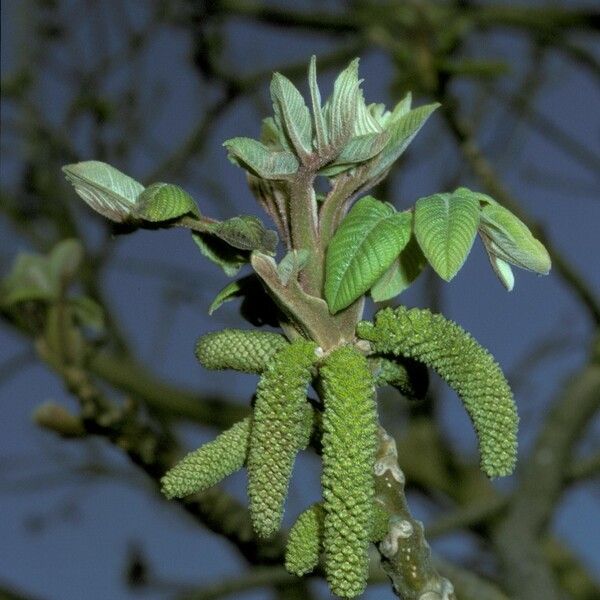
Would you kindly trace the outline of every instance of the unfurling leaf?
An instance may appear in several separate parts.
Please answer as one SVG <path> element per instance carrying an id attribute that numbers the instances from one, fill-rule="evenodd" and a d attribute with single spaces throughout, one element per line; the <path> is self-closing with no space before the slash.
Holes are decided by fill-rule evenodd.
<path id="1" fill-rule="evenodd" d="M 291 146 L 299 157 L 312 153 L 312 130 L 310 113 L 301 94 L 289 79 L 279 73 L 274 73 L 270 88 L 275 116 L 275 121 L 281 130 L 285 131 Z"/>
<path id="2" fill-rule="evenodd" d="M 327 250 L 326 263 L 325 295 L 330 311 L 335 313 L 350 305 L 373 285 L 397 257 L 409 240 L 410 234 L 411 214 L 407 212 L 399 213 L 389 204 L 381 202 L 372 197 L 368 196 L 358 201 L 342 222 L 331 241 Z"/>
<path id="3" fill-rule="evenodd" d="M 548 253 L 543 244 L 533 237 L 528 227 L 507 209 L 496 203 L 486 203 L 481 209 L 481 220 L 480 231 L 488 252 L 506 262 L 513 264 L 518 267 L 542 274 L 547 274 L 551 266 L 551 261 Z"/>
<path id="4" fill-rule="evenodd" d="M 460 188 L 453 193 L 436 194 L 428 197 L 422 198 L 416 202 L 414 222 L 415 235 L 424 254 L 436 272 L 446 281 L 450 281 L 462 266 L 471 249 L 476 234 L 479 221 L 479 205 L 472 195 L 466 193 Z"/>
<path id="5" fill-rule="evenodd" d="M 312 55 L 309 68 L 309 84 L 313 117 L 313 121 L 316 145 L 318 150 L 324 149 L 328 142 L 328 137 L 327 130 L 321 105 L 321 97 L 317 81 L 316 64 L 316 57 Z"/>
<path id="6" fill-rule="evenodd" d="M 86 161 L 64 166 L 62 169 L 67 179 L 74 187 L 76 192 L 90 207 L 110 220 L 121 223 L 129 220 L 133 208 L 138 197 L 144 190 L 144 186 L 135 180 L 108 164 L 98 161 Z"/>
<path id="7" fill-rule="evenodd" d="M 51 302 L 58 299 L 61 292 L 75 276 L 83 259 L 83 248 L 81 242 L 75 239 L 66 239 L 57 243 L 47 255 L 22 253 L 18 255 L 9 274 L 3 280 L 0 287 L 0 305 L 7 307 L 26 301 L 40 301 Z"/>
<path id="8" fill-rule="evenodd" d="M 493 270 L 500 281 L 507 291 L 512 291 L 514 284 L 514 275 L 509 264 L 497 256 L 489 252 L 487 253 Z"/>
<path id="9" fill-rule="evenodd" d="M 424 363 L 435 370 L 458 394 L 473 423 L 479 442 L 482 470 L 490 477 L 504 476 L 511 473 L 516 462 L 518 417 L 511 390 L 500 368 L 491 355 L 457 324 L 427 310 L 400 307 L 394 310 L 385 309 L 376 314 L 375 324 L 365 321 L 358 324 L 357 333 L 359 337 L 369 341 L 376 352 L 412 358 Z"/>
<path id="10" fill-rule="evenodd" d="M 331 97 L 328 100 L 324 109 L 328 130 L 329 142 L 333 147 L 341 149 L 353 133 L 356 116 L 359 85 L 358 74 L 358 59 L 354 59 L 349 65 L 336 79 Z"/>
<path id="11" fill-rule="evenodd" d="M 158 222 L 167 221 L 181 217 L 185 215 L 199 215 L 198 209 L 193 199 L 187 192 L 177 185 L 159 182 L 149 185 L 139 196 L 133 210 L 133 215 L 137 218 L 152 222 Z"/>
<path id="12" fill-rule="evenodd" d="M 216 222 L 210 226 L 210 233 L 216 236 L 235 248 L 248 251 L 255 250 L 259 250 L 264 253 L 273 254 L 277 245 L 278 241 L 276 232 L 265 228 L 261 220 L 256 217 L 244 215 L 231 218 L 222 222 Z"/>
<path id="13" fill-rule="evenodd" d="M 419 275 L 427 264 L 427 260 L 421 250 L 415 237 L 413 235 L 398 257 L 381 277 L 377 281 L 372 287 L 370 292 L 372 297 L 375 302 L 380 302 L 388 300 L 398 295 L 408 288 Z"/>
<path id="14" fill-rule="evenodd" d="M 352 346 L 344 346 L 333 351 L 325 360 L 320 372 L 322 378 L 324 403 L 322 447 L 323 468 L 322 481 L 325 515 L 323 540 L 325 555 L 325 567 L 327 579 L 333 593 L 345 598 L 356 597 L 365 590 L 368 573 L 368 547 L 373 521 L 373 504 L 374 488 L 373 467 L 375 459 L 377 422 L 374 394 L 374 382 L 365 357 Z"/>
<path id="15" fill-rule="evenodd" d="M 292 278 L 296 277 L 298 274 L 306 264 L 310 256 L 310 251 L 303 249 L 297 250 L 293 249 L 288 252 L 277 266 L 277 271 L 280 280 L 283 285 L 286 286 Z"/>
<path id="16" fill-rule="evenodd" d="M 66 282 L 73 278 L 81 266 L 84 256 L 84 249 L 82 243 L 76 239 L 66 239 L 60 241 L 54 246 L 49 255 L 49 267 L 51 275 L 58 281 Z"/>
<path id="17" fill-rule="evenodd" d="M 236 297 L 240 296 L 243 288 L 243 282 L 248 278 L 244 278 L 237 280 L 230 283 L 220 290 L 209 307 L 208 314 L 211 315 L 224 303 L 232 300 Z"/>
<path id="18" fill-rule="evenodd" d="M 238 272 L 241 266 L 249 262 L 250 256 L 248 252 L 244 252 L 232 246 L 215 236 L 210 234 L 192 231 L 192 239 L 205 257 L 221 267 L 228 276 L 235 276 Z"/>
<path id="19" fill-rule="evenodd" d="M 406 104 L 400 103 L 400 108 L 396 106 L 398 116 L 394 121 L 391 116 L 386 126 L 385 130 L 389 136 L 389 140 L 382 151 L 369 174 L 372 179 L 374 179 L 389 169 L 396 160 L 400 157 L 431 115 L 440 105 L 436 103 L 419 107 L 402 115 Z"/>
<path id="20" fill-rule="evenodd" d="M 238 137 L 225 141 L 223 146 L 227 148 L 228 154 L 231 161 L 254 174 L 265 179 L 285 179 L 297 172 L 299 164 L 293 153 L 286 151 L 273 151 L 259 141 L 250 138 Z"/>
<path id="21" fill-rule="evenodd" d="M 103 308 L 99 304 L 89 297 L 83 296 L 72 299 L 69 303 L 74 317 L 80 324 L 91 328 L 99 332 L 103 331 L 105 323 L 105 317 Z"/>

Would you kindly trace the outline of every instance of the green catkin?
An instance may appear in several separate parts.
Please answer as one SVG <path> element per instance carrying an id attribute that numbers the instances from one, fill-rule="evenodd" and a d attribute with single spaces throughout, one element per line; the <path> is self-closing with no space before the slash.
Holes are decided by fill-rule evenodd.
<path id="1" fill-rule="evenodd" d="M 284 504 L 296 454 L 301 447 L 306 444 L 306 437 L 302 429 L 302 416 L 307 405 L 306 392 L 312 377 L 312 367 L 318 360 L 315 343 L 297 339 L 277 352 L 262 375 L 257 390 L 248 461 L 248 487 L 250 511 L 254 529 L 260 536 L 269 537 L 280 528 Z"/>
<path id="2" fill-rule="evenodd" d="M 502 372 L 490 353 L 481 346 L 459 326 L 441 316 L 422 309 L 400 307 L 394 310 L 386 308 L 377 314 L 375 324 L 361 321 L 357 330 L 359 337 L 371 342 L 377 352 L 391 353 L 416 359 L 428 365 L 439 373 L 459 395 L 474 425 L 479 441 L 482 470 L 490 477 L 504 476 L 511 473 L 516 462 L 518 417 L 511 390 Z"/>
<path id="3" fill-rule="evenodd" d="M 335 350 L 327 357 L 320 371 L 323 385 L 323 467 L 322 482 L 325 514 L 324 531 L 325 568 L 328 582 L 333 593 L 346 598 L 356 597 L 365 590 L 368 574 L 368 546 L 373 515 L 374 478 L 373 467 L 375 459 L 377 420 L 374 396 L 374 382 L 366 358 L 354 347 L 346 346 Z"/>
<path id="4" fill-rule="evenodd" d="M 285 566 L 289 573 L 301 576 L 310 572 L 317 566 L 321 550 L 324 513 L 322 503 L 316 503 L 301 513 L 289 533 L 285 556 Z"/>
<path id="5" fill-rule="evenodd" d="M 322 503 L 316 503 L 301 513 L 289 533 L 286 549 L 285 560 L 285 568 L 291 573 L 300 576 L 312 572 L 318 563 L 323 543 L 323 531 L 325 512 Z M 373 508 L 371 531 L 369 537 L 369 542 L 379 542 L 387 535 L 389 527 L 389 515 L 381 505 L 374 503 Z"/>
<path id="6" fill-rule="evenodd" d="M 395 388 L 403 395 L 410 400 L 422 400 L 425 396 L 427 392 L 429 383 L 429 377 L 426 365 L 409 359 L 406 359 L 401 362 L 383 357 L 368 358 L 375 380 L 375 385 L 379 387 L 389 385 Z"/>
<path id="7" fill-rule="evenodd" d="M 242 468 L 246 460 L 251 426 L 251 418 L 247 417 L 219 435 L 216 439 L 188 454 L 174 467 L 167 472 L 161 479 L 162 491 L 167 498 L 181 498 L 190 494 L 206 490 L 234 472 Z"/>
<path id="8" fill-rule="evenodd" d="M 242 468 L 247 460 L 252 422 L 251 417 L 247 417 L 222 433 L 214 440 L 189 453 L 176 465 L 165 474 L 161 480 L 163 494 L 168 498 L 181 498 L 191 494 L 203 491 L 218 483 L 226 477 Z M 305 448 L 309 443 L 314 423 L 314 409 L 306 402 L 302 410 L 302 432 L 300 438 L 300 447 Z"/>
<path id="9" fill-rule="evenodd" d="M 197 358 L 201 365 L 210 370 L 221 370 L 230 369 L 250 373 L 262 373 L 277 351 L 288 345 L 286 339 L 281 335 L 273 333 L 248 330 L 230 329 L 210 333 L 203 336 L 197 342 L 195 352 Z"/>

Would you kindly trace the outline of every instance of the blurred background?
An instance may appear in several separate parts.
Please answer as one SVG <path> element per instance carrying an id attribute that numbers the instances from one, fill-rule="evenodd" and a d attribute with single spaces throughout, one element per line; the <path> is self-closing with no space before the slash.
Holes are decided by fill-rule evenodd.
<path id="1" fill-rule="evenodd" d="M 382 421 L 397 439 L 413 512 L 423 520 L 435 555 L 454 581 L 461 599 L 522 597 L 533 576 L 551 595 L 529 595 L 529 600 L 600 598 L 599 438 L 600 352 L 597 345 L 600 322 L 600 7 L 594 1 L 400 1 L 121 0 L 2 0 L 2 172 L 0 194 L 0 276 L 6 276 L 18 252 L 47 252 L 61 239 L 77 237 L 85 244 L 86 260 L 74 287 L 100 304 L 107 316 L 104 330 L 85 333 L 99 357 L 89 364 L 89 376 L 111 406 L 125 407 L 128 419 L 80 429 L 80 405 L 59 373 L 41 361 L 34 345 L 36 314 L 0 313 L 0 597 L 41 599 L 328 598 L 327 588 L 317 576 L 300 585 L 281 570 L 281 540 L 260 544 L 247 533 L 244 474 L 229 478 L 222 487 L 186 505 L 164 501 L 155 482 L 171 461 L 211 438 L 246 411 L 256 377 L 203 371 L 193 357 L 197 336 L 226 326 L 245 327 L 237 301 L 225 304 L 209 319 L 207 307 L 229 278 L 201 256 L 186 231 L 142 231 L 124 236 L 86 206 L 62 178 L 61 165 L 90 158 L 106 161 L 142 182 L 165 181 L 179 184 L 195 197 L 203 213 L 218 218 L 261 211 L 246 188 L 244 172 L 228 163 L 221 142 L 237 135 L 257 137 L 261 119 L 271 113 L 268 88 L 271 71 L 282 71 L 306 91 L 305 76 L 310 54 L 318 55 L 322 94 L 328 95 L 334 75 L 357 55 L 367 102 L 395 103 L 411 89 L 417 106 L 435 100 L 443 103 L 375 195 L 403 209 L 422 196 L 464 185 L 488 193 L 521 216 L 548 247 L 554 263 L 549 277 L 517 271 L 515 289 L 508 294 L 495 278 L 478 241 L 460 274 L 448 285 L 427 270 L 401 298 L 402 304 L 433 308 L 459 323 L 492 351 L 512 382 L 521 417 L 519 469 L 510 479 L 491 483 L 478 471 L 475 436 L 458 398 L 434 378 L 427 402 L 414 406 L 389 388 L 380 395 Z M 286 513 L 286 527 L 319 493 L 319 462 L 307 452 L 297 463 Z M 71 430 L 56 433 L 57 425 L 31 415 L 48 401 L 69 411 Z M 389 584 L 376 573 L 365 599 L 394 598 Z M 141 438 L 158 449 L 145 456 L 136 445 Z"/>

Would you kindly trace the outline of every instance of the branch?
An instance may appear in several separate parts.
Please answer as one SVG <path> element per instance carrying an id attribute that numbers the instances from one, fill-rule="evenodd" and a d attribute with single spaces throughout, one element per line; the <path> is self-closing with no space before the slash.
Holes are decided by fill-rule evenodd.
<path id="1" fill-rule="evenodd" d="M 382 567 L 390 579 L 396 595 L 404 600 L 419 600 L 425 598 L 429 600 L 456 600 L 452 584 L 438 573 L 433 565 L 429 546 L 424 536 L 423 524 L 412 516 L 408 508 L 404 492 L 405 478 L 397 463 L 397 453 L 395 441 L 380 427 L 379 436 L 379 447 L 377 453 L 375 467 L 375 500 L 381 503 L 390 516 L 390 528 L 388 533 L 378 545 L 378 549 L 381 555 Z"/>

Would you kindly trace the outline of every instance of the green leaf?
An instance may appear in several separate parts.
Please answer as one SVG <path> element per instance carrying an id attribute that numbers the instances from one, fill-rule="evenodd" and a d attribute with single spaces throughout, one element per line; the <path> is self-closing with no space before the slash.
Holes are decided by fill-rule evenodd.
<path id="1" fill-rule="evenodd" d="M 389 204 L 381 202 L 368 195 L 358 201 L 340 225 L 329 245 L 326 258 L 325 297 L 331 313 L 335 313 L 348 306 L 368 290 L 388 268 L 408 242 L 410 235 L 411 214 L 407 212 L 399 213 Z"/>
<path id="2" fill-rule="evenodd" d="M 543 244 L 533 237 L 528 227 L 507 209 L 496 203 L 486 203 L 481 210 L 481 220 L 480 231 L 488 252 L 503 260 L 516 266 L 542 274 L 547 274 L 551 267 L 551 261 L 548 253 Z"/>
<path id="3" fill-rule="evenodd" d="M 222 222 L 211 225 L 210 232 L 229 244 L 235 248 L 243 250 L 259 250 L 263 252 L 273 254 L 278 242 L 277 232 L 266 229 L 262 222 L 257 217 L 251 216 L 237 216 Z"/>
<path id="4" fill-rule="evenodd" d="M 105 324 L 105 317 L 103 309 L 100 305 L 91 298 L 83 296 L 81 297 L 75 298 L 69 301 L 74 316 L 80 324 L 87 326 L 99 332 L 103 331 Z"/>
<path id="5" fill-rule="evenodd" d="M 493 270 L 500 281 L 507 291 L 512 291 L 514 284 L 514 275 L 509 264 L 495 255 L 488 252 L 488 256 Z"/>
<path id="6" fill-rule="evenodd" d="M 312 130 L 310 113 L 301 94 L 289 79 L 278 73 L 274 73 L 271 83 L 270 89 L 275 115 L 275 120 L 286 133 L 292 146 L 295 150 L 298 156 L 312 153 Z"/>
<path id="7" fill-rule="evenodd" d="M 159 182 L 149 185 L 140 195 L 133 210 L 133 214 L 137 217 L 146 221 L 153 222 L 159 222 L 173 220 L 188 214 L 199 216 L 199 211 L 193 199 L 187 192 L 177 185 Z"/>
<path id="8" fill-rule="evenodd" d="M 383 128 L 376 118 L 366 106 L 362 90 L 358 89 L 358 97 L 356 111 L 356 116 L 354 126 L 354 134 L 357 136 L 361 136 L 376 133 L 382 133 Z"/>
<path id="9" fill-rule="evenodd" d="M 416 237 L 423 252 L 434 269 L 444 280 L 450 281 L 462 266 L 473 244 L 479 222 L 479 205 L 472 195 L 463 193 L 460 189 L 452 194 L 448 193 L 442 193 L 419 199 L 416 203 L 414 225 Z"/>
<path id="10" fill-rule="evenodd" d="M 277 266 L 277 271 L 280 280 L 285 287 L 288 284 L 291 278 L 297 275 L 299 272 L 306 264 L 310 255 L 309 251 L 305 249 L 296 250 L 294 249 L 289 251 Z"/>
<path id="11" fill-rule="evenodd" d="M 145 186 L 108 164 L 98 161 L 85 161 L 64 166 L 62 169 L 67 179 L 74 187 L 76 192 L 90 207 L 110 220 L 117 222 L 124 222 L 130 218 L 130 214 L 138 196 L 143 192 Z"/>
<path id="12" fill-rule="evenodd" d="M 381 302 L 392 298 L 398 295 L 408 288 L 421 272 L 427 263 L 427 261 L 420 248 L 415 237 L 413 236 L 397 258 L 388 269 L 373 286 L 371 289 L 371 296 L 375 302 Z"/>
<path id="13" fill-rule="evenodd" d="M 389 118 L 390 122 L 394 122 L 408 114 L 411 109 L 412 101 L 412 93 L 408 92 L 404 98 L 395 106 Z"/>
<path id="14" fill-rule="evenodd" d="M 250 138 L 238 137 L 225 141 L 223 146 L 227 148 L 228 154 L 231 161 L 254 174 L 265 179 L 284 179 L 296 173 L 299 165 L 297 158 L 290 152 L 284 151 L 273 151 L 259 141 Z"/>
<path id="15" fill-rule="evenodd" d="M 390 137 L 387 145 L 383 150 L 369 175 L 373 178 L 390 168 L 393 163 L 398 159 L 408 146 L 433 112 L 440 106 L 437 102 L 414 109 L 394 120 L 389 119 L 386 129 Z"/>
<path id="16" fill-rule="evenodd" d="M 84 250 L 80 241 L 76 239 L 65 239 L 56 244 L 49 255 L 49 263 L 50 277 L 54 278 L 57 282 L 60 281 L 66 282 L 72 279 L 75 275 L 82 263 L 84 254 Z"/>
<path id="17" fill-rule="evenodd" d="M 0 289 L 0 305 L 7 307 L 23 302 L 32 300 L 51 301 L 58 297 L 59 289 L 57 280 L 51 273 L 47 257 L 39 255 L 22 253 L 18 255 L 10 272 L 2 282 Z"/>
<path id="18" fill-rule="evenodd" d="M 351 163 L 358 163 L 363 162 L 373 157 L 383 150 L 387 144 L 389 139 L 389 133 L 383 132 L 366 134 L 352 138 L 344 148 L 335 162 L 336 164 Z"/>
<path id="19" fill-rule="evenodd" d="M 317 81 L 316 66 L 316 57 L 312 55 L 309 68 L 309 86 L 311 99 L 313 118 L 313 123 L 315 134 L 317 149 L 321 150 L 328 144 L 328 139 L 327 130 L 321 105 L 321 96 Z"/>
<path id="20" fill-rule="evenodd" d="M 243 281 L 248 278 L 243 278 L 232 282 L 227 285 L 221 290 L 218 293 L 209 307 L 208 314 L 211 315 L 224 303 L 232 300 L 236 297 L 240 297 L 243 286 Z"/>
<path id="21" fill-rule="evenodd" d="M 250 254 L 234 248 L 227 243 L 212 235 L 204 233 L 192 232 L 192 236 L 193 240 L 200 250 L 203 255 L 216 264 L 219 265 L 228 276 L 235 276 L 241 267 L 241 266 L 249 262 Z"/>
<path id="22" fill-rule="evenodd" d="M 329 141 L 334 147 L 342 145 L 352 134 L 356 117 L 359 86 L 358 75 L 358 70 L 359 58 L 353 60 L 345 70 L 340 73 L 335 82 L 332 94 L 326 105 L 325 111 L 327 120 L 329 136 Z"/>

